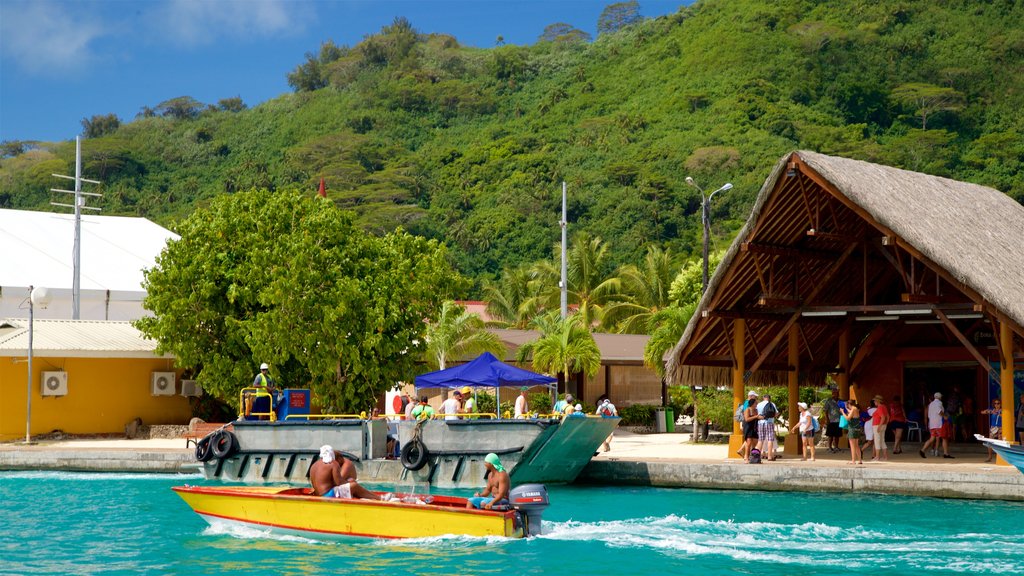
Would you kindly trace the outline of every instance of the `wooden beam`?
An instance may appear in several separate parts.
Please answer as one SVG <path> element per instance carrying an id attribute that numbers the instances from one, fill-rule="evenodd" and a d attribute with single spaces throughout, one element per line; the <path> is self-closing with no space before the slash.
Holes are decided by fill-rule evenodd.
<path id="1" fill-rule="evenodd" d="M 758 297 L 757 304 L 761 306 L 776 308 L 793 308 L 799 306 L 803 301 L 795 296 L 787 295 L 772 296 L 770 295 L 764 294 Z"/>
<path id="2" fill-rule="evenodd" d="M 934 312 L 946 327 L 978 362 L 990 374 L 995 376 L 995 370 L 991 364 L 961 332 L 951 320 L 946 315 L 942 310 L 936 309 Z"/>
<path id="3" fill-rule="evenodd" d="M 953 303 L 963 303 L 963 298 L 959 295 L 929 295 L 921 294 L 901 293 L 901 301 L 908 303 L 928 303 L 932 304 Z"/>
<path id="4" fill-rule="evenodd" d="M 740 310 L 705 310 L 701 312 L 702 318 L 716 317 L 732 319 L 741 318 L 748 320 L 753 320 L 778 321 L 785 318 L 792 310 L 775 312 L 759 311 L 753 311 L 745 309 Z"/>
<path id="5" fill-rule="evenodd" d="M 828 232 L 823 231 L 812 228 L 806 231 L 806 236 L 814 238 L 833 241 L 845 244 L 859 242 L 860 238 L 853 237 L 848 235 Z"/>
<path id="6" fill-rule="evenodd" d="M 765 244 L 747 241 L 741 244 L 741 251 L 759 254 L 801 259 L 810 259 L 830 261 L 834 260 L 838 255 L 837 253 L 823 250 L 818 250 L 798 248 L 783 245 Z"/>
<path id="7" fill-rule="evenodd" d="M 857 243 L 851 243 L 842 254 L 832 265 L 823 277 L 817 281 L 817 284 L 807 297 L 806 301 L 813 301 L 820 292 L 824 290 L 831 280 L 839 271 L 856 248 Z M 781 328 L 776 335 L 751 366 L 749 371 L 752 373 L 757 370 L 760 366 L 775 349 L 776 347 L 787 334 L 789 329 L 801 316 L 801 311 L 797 310 L 790 317 Z"/>

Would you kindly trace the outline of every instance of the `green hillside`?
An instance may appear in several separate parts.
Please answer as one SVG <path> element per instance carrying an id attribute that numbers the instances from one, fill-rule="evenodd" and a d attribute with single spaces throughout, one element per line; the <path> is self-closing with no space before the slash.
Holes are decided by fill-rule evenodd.
<path id="1" fill-rule="evenodd" d="M 142 117 L 118 125 L 99 115 L 89 120 L 92 136 L 83 143 L 84 176 L 104 181 L 104 214 L 144 215 L 168 226 L 217 195 L 254 187 L 314 191 L 323 176 L 333 201 L 356 211 L 361 225 L 379 232 L 398 226 L 448 243 L 460 269 L 479 283 L 499 275 L 502 268 L 548 257 L 559 236 L 560 181 L 568 182 L 570 227 L 604 238 L 610 244 L 612 264 L 639 262 L 649 242 L 683 255 L 700 254 L 700 198 L 683 180 L 688 174 L 708 190 L 730 181 L 736 188 L 714 200 L 715 236 L 725 239 L 741 225 L 756 193 L 774 162 L 788 150 L 804 148 L 985 184 L 1024 202 L 1024 6 L 1012 0 L 865 0 L 821 1 L 705 0 L 669 16 L 623 26 L 588 42 L 579 31 L 554 26 L 536 45 L 468 49 L 447 35 L 421 35 L 401 19 L 353 47 L 321 46 L 288 78 L 297 91 L 249 109 L 230 99 L 208 107 L 185 96 L 143 110 Z M 74 144 L 42 143 L 19 154 L 21 143 L 5 143 L 0 173 L 0 207 L 47 209 L 55 181 L 48 175 L 73 171 Z"/>

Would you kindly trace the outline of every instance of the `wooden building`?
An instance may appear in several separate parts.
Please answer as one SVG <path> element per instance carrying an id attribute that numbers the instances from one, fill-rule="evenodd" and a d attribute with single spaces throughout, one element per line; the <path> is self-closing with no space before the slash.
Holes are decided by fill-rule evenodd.
<path id="1" fill-rule="evenodd" d="M 713 276 L 695 314 L 668 360 L 668 376 L 674 384 L 732 384 L 736 406 L 744 399 L 744 388 L 768 383 L 789 385 L 789 414 L 795 413 L 799 385 L 823 386 L 829 374 L 844 398 L 869 399 L 879 393 L 888 399 L 900 394 L 909 413 L 922 410 L 935 392 L 959 396 L 969 422 L 978 431 L 987 430 L 987 422 L 976 414 L 996 396 L 1002 398 L 1004 437 L 1013 438 L 1015 401 L 1021 396 L 1020 372 L 1015 390 L 1014 369 L 1024 369 L 1024 207 L 995 189 L 864 162 L 799 150 L 781 159 L 763 185 L 749 218 Z M 735 424 L 730 455 L 738 445 L 740 429 Z"/>

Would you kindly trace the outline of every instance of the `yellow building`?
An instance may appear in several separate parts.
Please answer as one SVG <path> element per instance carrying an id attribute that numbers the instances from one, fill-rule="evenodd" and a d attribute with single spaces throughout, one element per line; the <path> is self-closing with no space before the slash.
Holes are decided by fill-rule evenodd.
<path id="1" fill-rule="evenodd" d="M 69 434 L 96 434 L 123 433 L 127 423 L 139 417 L 145 425 L 166 424 L 187 424 L 191 416 L 189 398 L 181 394 L 192 389 L 183 390 L 174 369 L 174 359 L 171 355 L 157 356 L 154 352 L 157 342 L 145 339 L 129 322 L 81 320 L 35 320 L 33 324 L 33 374 L 28 374 L 29 323 L 27 319 L 0 320 L 0 442 L 25 437 L 27 419 L 33 436 L 59 430 Z M 26 394 L 31 393 L 30 420 Z"/>

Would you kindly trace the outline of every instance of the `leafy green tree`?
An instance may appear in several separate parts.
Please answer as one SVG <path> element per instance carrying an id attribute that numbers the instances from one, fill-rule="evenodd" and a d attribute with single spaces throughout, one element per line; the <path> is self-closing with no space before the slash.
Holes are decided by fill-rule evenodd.
<path id="1" fill-rule="evenodd" d="M 478 314 L 468 312 L 464 307 L 450 300 L 446 300 L 442 304 L 438 317 L 427 326 L 425 337 L 426 341 L 425 357 L 429 366 L 434 369 L 446 369 L 448 359 L 474 357 L 484 352 L 489 352 L 499 358 L 504 358 L 505 347 L 502 341 L 493 333 L 486 330 L 485 324 Z"/>
<path id="2" fill-rule="evenodd" d="M 115 132 L 120 126 L 121 122 L 116 114 L 111 113 L 104 115 L 94 115 L 89 118 L 82 119 L 83 135 L 86 138 L 95 138 Z"/>
<path id="3" fill-rule="evenodd" d="M 670 301 L 677 306 L 685 306 L 699 302 L 703 292 L 703 262 L 699 257 L 687 262 L 672 281 L 669 290 Z M 719 250 L 709 254 L 709 279 L 720 263 L 725 251 Z"/>
<path id="4" fill-rule="evenodd" d="M 591 36 L 587 32 L 580 30 L 569 24 L 562 22 L 547 25 L 538 40 L 542 42 L 569 43 L 582 43 L 591 41 Z"/>
<path id="5" fill-rule="evenodd" d="M 0 158 L 9 158 L 17 156 L 25 152 L 26 148 L 25 142 L 16 140 L 6 140 L 0 143 Z"/>
<path id="6" fill-rule="evenodd" d="M 180 96 L 162 102 L 155 107 L 154 111 L 156 115 L 172 118 L 176 120 L 187 120 L 196 118 L 203 109 L 203 104 L 191 96 Z"/>
<path id="7" fill-rule="evenodd" d="M 624 2 L 619 2 L 611 4 L 605 7 L 598 19 L 597 30 L 599 35 L 614 32 L 643 20 L 641 19 L 639 2 L 636 0 L 631 0 Z"/>
<path id="8" fill-rule="evenodd" d="M 618 272 L 619 288 L 611 303 L 606 306 L 602 320 L 602 326 L 613 328 L 618 332 L 636 334 L 646 333 L 651 316 L 672 303 L 669 294 L 670 286 L 678 270 L 670 251 L 653 246 L 649 246 L 641 267 L 630 264 L 623 266 Z"/>
<path id="9" fill-rule="evenodd" d="M 356 411 L 370 407 L 377 396 L 400 380 L 410 378 L 423 351 L 424 319 L 435 316 L 445 296 L 457 286 L 458 278 L 447 264 L 445 249 L 439 244 L 398 231 L 378 238 L 356 229 L 350 215 L 329 203 L 293 192 L 274 193 L 255 190 L 216 198 L 207 209 L 197 210 L 179 225 L 180 240 L 169 243 L 153 268 L 144 272 L 147 295 L 144 304 L 155 316 L 136 321 L 141 332 L 158 341 L 159 350 L 173 353 L 179 365 L 193 370 L 204 389 L 231 403 L 240 388 L 248 386 L 257 363 L 270 362 L 275 377 L 285 386 L 310 386 L 325 411 Z"/>
<path id="10" fill-rule="evenodd" d="M 235 96 L 237 97 L 226 98 L 219 100 L 216 107 L 218 110 L 237 113 L 246 109 L 247 107 L 241 97 Z"/>
<path id="11" fill-rule="evenodd" d="M 902 84 L 896 87 L 891 93 L 892 98 L 902 104 L 915 108 L 916 114 L 920 116 L 922 130 L 927 130 L 927 121 L 929 116 L 942 111 L 957 111 L 963 108 L 963 94 L 950 87 L 941 87 L 926 83 L 912 82 Z"/>
<path id="12" fill-rule="evenodd" d="M 542 372 L 552 374 L 561 373 L 567 381 L 573 374 L 583 372 L 588 378 L 596 375 L 601 365 L 601 353 L 583 317 L 578 314 L 572 314 L 562 319 L 556 309 L 537 319 L 533 325 L 541 331 L 541 336 L 536 340 L 526 343 L 517 350 L 517 360 L 521 362 L 531 361 L 534 368 Z"/>
<path id="13" fill-rule="evenodd" d="M 307 52 L 305 55 L 306 61 L 295 68 L 287 77 L 288 84 L 297 92 L 305 92 L 317 90 L 326 87 L 330 81 L 326 69 L 328 65 L 344 56 L 347 52 L 347 48 L 339 47 L 329 40 L 322 43 L 317 53 Z"/>

